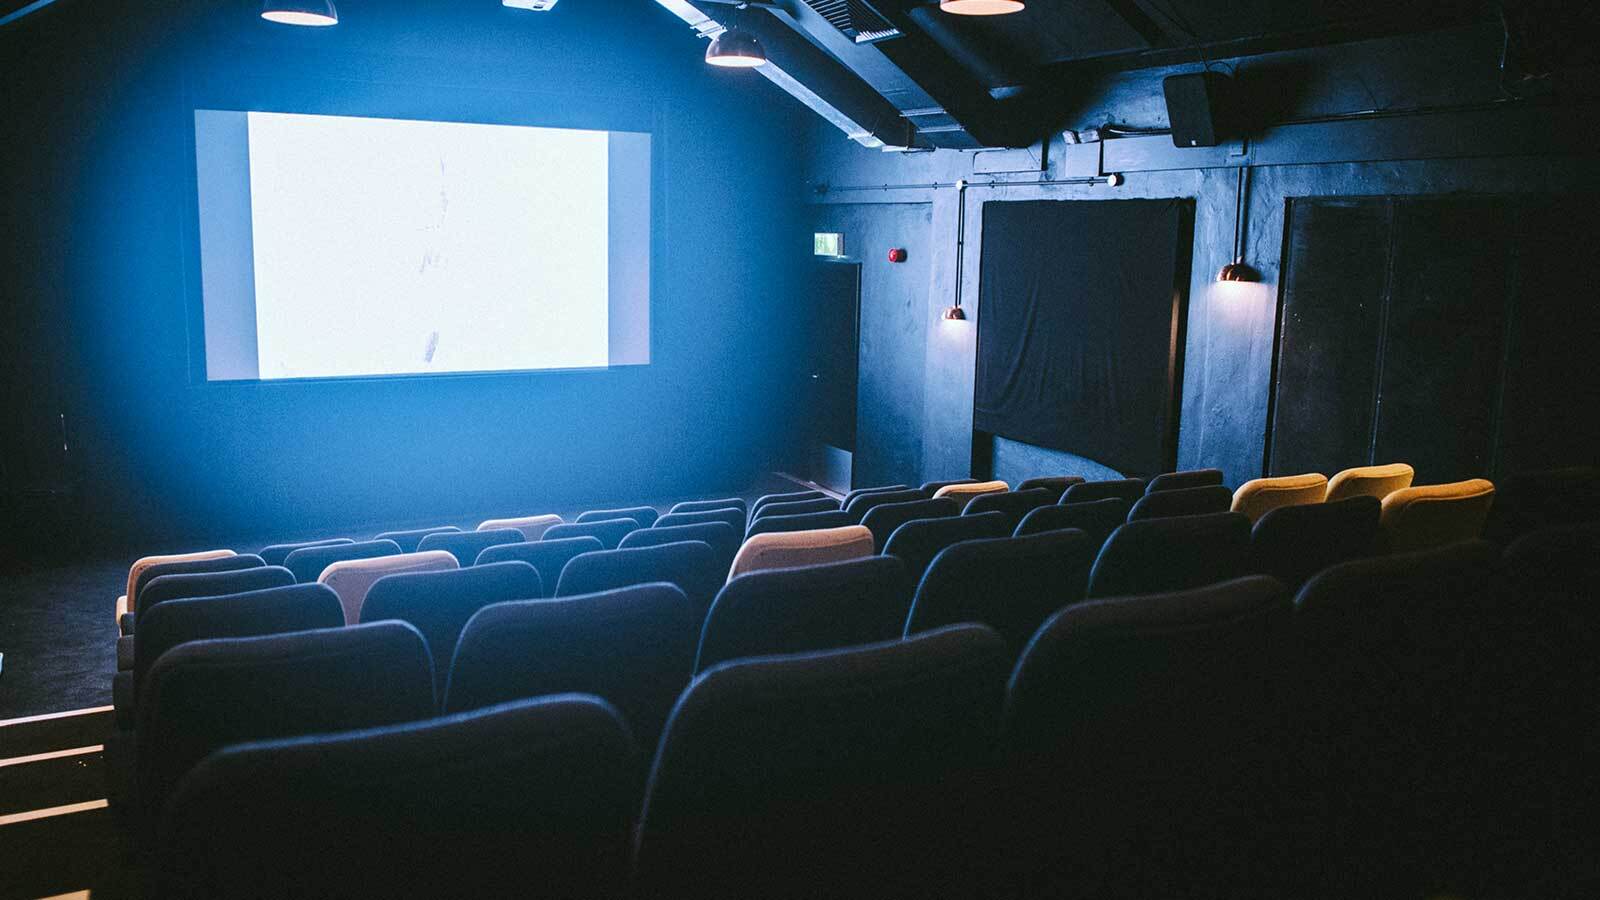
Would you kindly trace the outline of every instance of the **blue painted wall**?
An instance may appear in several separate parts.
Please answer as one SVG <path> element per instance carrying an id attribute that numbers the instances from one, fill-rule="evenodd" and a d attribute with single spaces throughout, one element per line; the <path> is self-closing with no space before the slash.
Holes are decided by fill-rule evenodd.
<path id="1" fill-rule="evenodd" d="M 0 254 L 6 313 L 4 376 L 15 430 L 7 437 L 7 459 L 30 459 L 15 479 L 61 477 L 80 482 L 87 525 L 153 542 L 226 532 L 294 537 L 295 530 L 545 509 L 742 488 L 788 450 L 799 414 L 789 391 L 805 250 L 809 247 L 800 178 L 802 134 L 810 114 L 762 78 L 710 69 L 701 60 L 704 44 L 657 4 L 566 2 L 544 15 L 506 10 L 495 3 L 352 2 L 335 29 L 294 29 L 262 23 L 253 4 L 165 1 L 108 11 L 96 3 L 60 3 L 0 33 L 8 80 L 0 162 L 8 245 Z M 184 226 L 195 202 L 189 137 L 195 100 L 246 84 L 271 103 L 312 96 L 352 111 L 457 118 L 552 117 L 561 124 L 631 109 L 653 118 L 657 163 L 652 366 L 611 371 L 291 385 L 221 386 L 193 383 L 189 360 L 187 261 L 195 250 Z M 67 413 L 72 449 L 64 470 L 47 465 L 56 410 Z"/>
<path id="2" fill-rule="evenodd" d="M 879 480 L 911 482 L 968 476 L 973 468 L 972 409 L 983 205 L 986 201 L 1051 199 L 1098 200 L 1186 197 L 1197 201 L 1177 465 L 1183 468 L 1219 466 L 1232 486 L 1262 474 L 1278 310 L 1278 277 L 1286 200 L 1292 196 L 1550 192 L 1591 188 L 1600 172 L 1588 135 L 1597 123 L 1593 104 L 1416 110 L 1497 100 L 1500 37 L 1496 28 L 1472 28 L 1221 62 L 1264 103 L 1277 127 L 1215 149 L 1177 149 L 1166 135 L 1069 146 L 1059 134 L 1050 143 L 1047 168 L 1040 169 L 1041 150 L 891 154 L 862 149 L 826 125 L 816 127 L 808 175 L 820 205 L 931 203 L 932 264 L 924 305 L 907 313 L 927 323 L 923 391 L 903 397 L 894 417 L 923 422 L 921 465 L 882 473 Z M 1076 131 L 1111 122 L 1154 129 L 1167 125 L 1160 78 L 1188 68 L 1124 72 L 1091 87 L 1064 121 Z M 1243 233 L 1246 259 L 1263 273 L 1263 284 L 1220 291 L 1211 281 L 1231 256 L 1237 176 L 1241 166 L 1252 166 Z M 1001 446 L 993 457 L 1004 478 L 1061 473 L 1105 477 L 1098 465 L 1017 446 Z M 963 200 L 950 183 L 1072 178 L 1102 172 L 1123 173 L 1121 185 L 973 186 Z M 959 287 L 969 321 L 940 322 L 939 312 L 953 302 Z M 1335 114 L 1367 109 L 1414 110 L 1366 120 L 1328 119 Z M 957 281 L 957 221 L 961 203 L 967 208 L 962 277 Z M 888 363 L 862 356 L 862 368 Z"/>

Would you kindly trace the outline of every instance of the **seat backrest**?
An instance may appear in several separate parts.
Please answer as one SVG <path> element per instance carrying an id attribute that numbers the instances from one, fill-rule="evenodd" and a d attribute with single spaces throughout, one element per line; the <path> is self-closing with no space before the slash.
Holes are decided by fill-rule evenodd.
<path id="1" fill-rule="evenodd" d="M 615 896 L 625 883 L 628 825 L 638 803 L 627 774 L 638 751 L 615 710 L 596 698 L 565 694 L 416 723 L 232 746 L 210 756 L 181 781 L 161 827 L 159 866 L 163 897 L 196 898 L 288 897 L 517 896 L 528 891 L 530 871 L 536 871 L 539 893 L 563 897 Z"/>
<path id="2" fill-rule="evenodd" d="M 540 599 L 543 595 L 540 573 L 530 564 L 520 561 L 508 561 L 467 568 L 400 573 L 382 576 L 370 587 L 360 613 L 362 623 L 393 619 L 405 621 L 417 629 L 426 640 L 432 660 L 436 695 L 442 698 L 452 657 L 462 629 L 474 613 L 489 604 L 514 600 Z"/>
<path id="3" fill-rule="evenodd" d="M 1013 532 L 1017 536 L 1069 528 L 1081 529 L 1098 549 L 1112 532 L 1126 521 L 1130 504 L 1125 500 L 1113 496 L 1099 500 L 1040 507 L 1026 514 Z"/>
<path id="4" fill-rule="evenodd" d="M 830 495 L 818 490 L 806 490 L 802 491 L 769 494 L 758 498 L 750 508 L 752 519 L 766 506 L 773 503 L 778 503 L 822 499 L 830 499 Z"/>
<path id="5" fill-rule="evenodd" d="M 874 491 L 860 494 L 843 506 L 844 511 L 851 515 L 857 524 L 875 507 L 883 505 L 918 501 L 928 498 L 918 489 L 905 489 L 896 491 Z"/>
<path id="6" fill-rule="evenodd" d="M 826 497 L 805 500 L 770 503 L 759 508 L 753 515 L 752 521 L 757 521 L 765 517 L 803 514 L 839 510 L 840 504 L 837 499 Z"/>
<path id="7" fill-rule="evenodd" d="M 908 583 L 913 586 L 919 583 L 934 558 L 945 548 L 960 541 L 1004 537 L 1009 534 L 1008 521 L 1002 513 L 985 513 L 977 515 L 914 520 L 899 526 L 890 536 L 883 549 L 883 554 L 897 557 L 905 564 Z"/>
<path id="8" fill-rule="evenodd" d="M 1495 495 L 1495 485 L 1486 479 L 1470 479 L 1460 482 L 1397 489 L 1383 498 L 1380 516 L 1380 527 L 1386 548 L 1392 552 L 1404 552 L 1481 538 Z"/>
<path id="9" fill-rule="evenodd" d="M 1334 564 L 1376 553 L 1379 523 L 1380 501 L 1371 496 L 1357 495 L 1341 501 L 1287 506 L 1271 510 L 1255 523 L 1250 537 L 1254 571 L 1275 577 L 1294 592 L 1316 573 Z"/>
<path id="10" fill-rule="evenodd" d="M 721 498 L 689 501 L 682 501 L 673 505 L 670 509 L 669 513 L 686 513 L 721 510 L 734 507 L 742 512 L 748 512 L 748 503 L 740 497 Z"/>
<path id="11" fill-rule="evenodd" d="M 876 551 L 881 552 L 894 531 L 907 522 L 922 519 L 939 518 L 961 514 L 960 504 L 949 498 L 938 498 L 877 505 L 868 510 L 860 523 L 872 532 Z"/>
<path id="12" fill-rule="evenodd" d="M 702 621 L 725 577 L 725 571 L 719 568 L 719 558 L 709 545 L 699 541 L 690 541 L 586 553 L 574 558 L 564 568 L 555 594 L 557 598 L 600 592 L 649 583 L 665 582 L 678 587 L 689 601 L 696 616 L 696 628 Z"/>
<path id="13" fill-rule="evenodd" d="M 628 534 L 639 529 L 637 520 L 626 518 L 619 519 L 595 520 L 587 522 L 556 525 L 545 531 L 541 540 L 547 541 L 560 540 L 578 537 L 592 537 L 600 540 L 604 549 L 615 549 Z"/>
<path id="14" fill-rule="evenodd" d="M 870 494 L 895 492 L 907 490 L 910 486 L 905 484 L 893 484 L 866 487 L 853 489 L 847 493 L 841 501 L 841 509 L 847 509 L 851 503 L 858 497 Z"/>
<path id="15" fill-rule="evenodd" d="M 129 611 L 135 611 L 138 607 L 137 601 L 147 584 L 157 578 L 175 575 L 202 574 L 228 572 L 264 566 L 264 562 L 259 556 L 252 554 L 237 554 L 232 551 L 226 551 L 226 555 L 205 555 L 201 558 L 163 562 L 139 567 L 138 575 L 130 580 L 131 588 L 129 595 Z"/>
<path id="16" fill-rule="evenodd" d="M 384 532 L 375 536 L 372 541 L 393 541 L 402 553 L 416 552 L 421 541 L 429 535 L 440 533 L 456 533 L 462 531 L 459 527 L 451 525 L 442 525 L 422 528 Z"/>
<path id="17" fill-rule="evenodd" d="M 1146 482 L 1142 479 L 1133 478 L 1101 481 L 1086 482 L 1069 486 L 1062 496 L 1059 502 L 1065 504 L 1093 501 L 1114 497 L 1122 499 L 1131 505 L 1139 500 L 1145 494 Z"/>
<path id="18" fill-rule="evenodd" d="M 661 896 L 710 898 L 776 896 L 963 896 L 985 863 L 996 721 L 1007 665 L 1002 640 L 983 627 L 968 624 L 896 641 L 838 650 L 737 660 L 710 668 L 695 679 L 675 707 L 652 768 L 635 849 L 636 880 Z"/>
<path id="19" fill-rule="evenodd" d="M 459 569 L 458 561 L 451 553 L 437 550 L 424 550 L 413 553 L 389 555 L 364 559 L 343 560 L 329 564 L 317 580 L 335 591 L 344 609 L 347 624 L 360 623 L 364 601 L 372 585 L 385 576 L 411 572 L 423 572 Z"/>
<path id="20" fill-rule="evenodd" d="M 729 507 L 720 509 L 687 511 L 671 513 L 657 520 L 656 527 L 669 527 L 718 521 L 727 523 L 742 534 L 746 527 L 746 516 L 743 510 Z"/>
<path id="21" fill-rule="evenodd" d="M 524 562 L 534 567 L 539 576 L 542 597 L 553 596 L 562 570 L 568 561 L 581 554 L 606 549 L 598 538 L 590 536 L 495 545 L 481 551 L 474 565 L 479 566 L 514 561 Z"/>
<path id="22" fill-rule="evenodd" d="M 160 810 L 178 779 L 212 751 L 240 742 L 391 724 L 425 718 L 435 713 L 431 665 L 422 636 L 408 624 L 391 622 L 263 636 L 190 641 L 158 657 L 141 686 L 135 742 L 137 803 L 146 816 Z"/>
<path id="23" fill-rule="evenodd" d="M 838 563 L 754 572 L 733 579 L 719 591 L 701 632 L 695 669 L 696 673 L 729 659 L 774 654 L 812 651 L 890 640 L 901 635 L 908 607 L 904 565 L 894 557 L 874 556 Z"/>
<path id="24" fill-rule="evenodd" d="M 707 522 L 696 524 L 641 529 L 625 536 L 618 549 L 627 549 L 688 541 L 700 541 L 710 546 L 717 557 L 719 570 L 725 572 L 731 564 L 743 537 L 725 522 Z"/>
<path id="25" fill-rule="evenodd" d="M 1009 484 L 1001 480 L 946 485 L 934 492 L 934 498 L 940 498 L 947 497 L 955 500 L 964 507 L 974 497 L 985 494 L 1003 492 L 1010 490 Z"/>
<path id="26" fill-rule="evenodd" d="M 1208 515 L 1184 516 L 1131 521 L 1114 530 L 1101 549 L 1090 576 L 1088 596 L 1094 598 L 1186 590 L 1250 574 L 1250 521 L 1240 513 L 1224 512 Z"/>
<path id="27" fill-rule="evenodd" d="M 550 514 L 485 520 L 476 527 L 479 532 L 514 529 L 521 534 L 519 541 L 538 541 L 548 529 L 563 522 L 559 515 Z M 463 561 L 463 566 L 472 564 Z"/>
<path id="28" fill-rule="evenodd" d="M 862 525 L 850 525 L 845 527 L 803 531 L 763 533 L 747 538 L 736 555 L 727 576 L 729 580 L 749 572 L 844 561 L 872 555 L 874 551 L 872 533 Z"/>
<path id="29" fill-rule="evenodd" d="M 348 560 L 367 559 L 399 554 L 404 551 L 394 540 L 387 539 L 346 544 L 303 548 L 292 551 L 285 559 L 284 566 L 292 572 L 299 583 L 312 583 L 317 581 L 325 569 L 333 563 Z"/>
<path id="30" fill-rule="evenodd" d="M 962 622 L 979 622 L 996 630 L 1005 640 L 1013 659 L 1045 619 L 1061 608 L 1083 601 L 1090 571 L 1099 548 L 1080 530 L 1062 530 L 1021 537 L 1005 537 L 959 542 L 944 549 L 934 558 L 918 587 L 904 628 L 908 635 Z"/>
<path id="31" fill-rule="evenodd" d="M 1308 473 L 1300 475 L 1258 478 L 1247 481 L 1234 492 L 1230 507 L 1232 511 L 1243 513 L 1255 523 L 1270 511 L 1281 507 L 1322 503 L 1326 494 L 1327 478 L 1319 473 Z"/>
<path id="32" fill-rule="evenodd" d="M 1223 474 L 1220 469 L 1212 468 L 1189 470 L 1159 474 L 1151 478 L 1146 488 L 1146 493 L 1210 486 L 1218 486 L 1223 484 Z"/>
<path id="33" fill-rule="evenodd" d="M 1496 495 L 1485 530 L 1485 538 L 1504 544 L 1530 532 L 1551 527 L 1600 520 L 1600 468 L 1592 466 L 1578 466 L 1559 469 L 1516 473 L 1496 480 Z"/>
<path id="34" fill-rule="evenodd" d="M 765 516 L 753 521 L 745 535 L 746 539 L 760 534 L 835 528 L 861 524 L 855 515 L 842 510 L 819 512 L 793 515 Z"/>
<path id="35" fill-rule="evenodd" d="M 1079 476 L 1040 476 L 1026 479 L 1017 486 L 1016 490 L 1020 492 L 1035 489 L 1046 489 L 1052 491 L 1055 498 L 1052 503 L 1058 502 L 1060 498 L 1068 488 L 1075 484 L 1084 483 L 1085 479 Z"/>
<path id="36" fill-rule="evenodd" d="M 944 487 L 952 485 L 973 484 L 978 483 L 978 480 L 973 478 L 963 478 L 961 479 L 931 481 L 924 483 L 920 488 L 927 497 L 933 498 L 938 491 Z"/>
<path id="37" fill-rule="evenodd" d="M 295 583 L 294 575 L 281 566 L 256 565 L 245 568 L 220 571 L 162 575 L 146 579 L 140 592 L 134 610 L 139 618 L 160 603 L 176 599 L 231 594 L 282 586 Z M 245 557 L 232 557 L 234 561 Z"/>
<path id="38" fill-rule="evenodd" d="M 998 511 L 1007 516 L 1009 526 L 1013 531 L 1025 515 L 1035 509 L 1045 506 L 1055 504 L 1060 494 L 1048 488 L 1031 488 L 1031 489 L 984 494 L 973 497 L 966 505 L 963 514 L 974 514 L 992 511 Z"/>
<path id="39" fill-rule="evenodd" d="M 497 528 L 470 532 L 439 533 L 426 536 L 418 544 L 418 552 L 439 551 L 450 553 L 462 567 L 472 566 L 483 549 L 501 544 L 520 543 L 529 540 L 521 530 L 514 528 Z"/>
<path id="40" fill-rule="evenodd" d="M 332 590 L 321 584 L 291 584 L 218 596 L 212 595 L 171 600 L 152 607 L 142 619 L 134 636 L 134 688 L 136 697 L 140 685 L 161 655 L 179 645 L 190 641 L 265 635 L 325 628 L 336 628 L 344 625 L 343 610 Z"/>
<path id="41" fill-rule="evenodd" d="M 1332 502 L 1359 495 L 1372 496 L 1381 499 L 1396 490 L 1410 486 L 1415 474 L 1412 466 L 1402 463 L 1350 468 L 1336 473 L 1329 481 L 1325 501 Z"/>
<path id="42" fill-rule="evenodd" d="M 540 695 L 574 691 L 598 695 L 617 707 L 641 747 L 654 747 L 667 714 L 691 675 L 699 624 L 693 608 L 681 590 L 665 582 L 556 599 L 495 604 L 480 610 L 467 624 L 458 643 L 444 699 L 447 714 Z"/>
<path id="43" fill-rule="evenodd" d="M 624 508 L 589 510 L 579 515 L 575 521 L 580 522 L 599 521 L 622 518 L 629 518 L 638 522 L 641 528 L 648 528 L 653 526 L 661 515 L 655 508 L 646 506 L 637 506 Z"/>
<path id="44" fill-rule="evenodd" d="M 1496 547 L 1477 539 L 1425 550 L 1355 559 L 1326 568 L 1308 580 L 1296 596 L 1298 618 L 1307 646 L 1325 648 L 1348 657 L 1341 664 L 1353 663 L 1356 656 L 1383 653 L 1401 668 L 1390 668 L 1390 675 L 1432 667 L 1443 668 L 1444 658 L 1430 656 L 1424 648 L 1437 648 L 1454 641 L 1477 613 L 1481 599 L 1494 590 L 1494 574 L 1500 559 Z M 1459 646 L 1449 649 L 1452 656 L 1465 649 Z"/>
<path id="45" fill-rule="evenodd" d="M 1177 516 L 1202 515 L 1229 511 L 1233 495 L 1225 486 L 1214 485 L 1200 487 L 1167 489 L 1148 493 L 1133 504 L 1129 512 L 1129 521 Z"/>
<path id="46" fill-rule="evenodd" d="M 143 557 L 135 561 L 130 567 L 124 591 L 130 603 L 137 597 L 138 591 L 142 584 L 142 577 L 146 570 L 156 566 L 172 563 L 193 562 L 236 556 L 235 551 L 228 549 L 207 550 L 178 554 L 154 555 Z"/>
<path id="47" fill-rule="evenodd" d="M 1276 692 L 1286 683 L 1283 663 L 1294 610 L 1282 585 L 1258 575 L 1186 591 L 1082 603 L 1062 610 L 1044 623 L 1022 654 L 1008 685 L 1001 736 L 1008 782 L 1004 803 L 1018 826 L 1007 834 L 1016 859 L 1025 861 L 1028 883 L 1042 896 L 1229 896 L 1242 872 L 1273 865 L 1261 851 L 1263 822 L 1273 820 L 1283 723 Z M 1161 849 L 1126 865 L 1128 848 L 1146 841 Z"/>
<path id="48" fill-rule="evenodd" d="M 261 549 L 258 554 L 267 566 L 281 566 L 290 552 L 301 548 L 330 546 L 353 543 L 353 539 L 340 537 L 329 539 L 270 545 Z"/>

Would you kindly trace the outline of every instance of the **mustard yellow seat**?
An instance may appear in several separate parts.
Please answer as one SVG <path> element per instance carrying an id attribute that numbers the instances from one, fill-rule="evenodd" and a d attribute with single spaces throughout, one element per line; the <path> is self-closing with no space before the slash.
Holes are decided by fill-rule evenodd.
<path id="1" fill-rule="evenodd" d="M 115 621 L 120 623 L 123 615 L 131 611 L 129 597 L 145 571 L 155 566 L 173 563 L 194 562 L 230 557 L 237 555 L 234 550 L 228 549 L 213 550 L 176 554 L 147 556 L 139 559 L 130 567 L 125 593 L 117 598 L 116 604 Z"/>
<path id="2" fill-rule="evenodd" d="M 783 532 L 762 532 L 747 539 L 736 554 L 728 575 L 729 580 L 748 572 L 840 562 L 875 555 L 873 533 L 863 525 L 850 525 L 844 527 Z"/>
<path id="3" fill-rule="evenodd" d="M 1327 491 L 1328 479 L 1320 473 L 1309 473 L 1299 475 L 1259 478 L 1245 482 L 1234 493 L 1231 507 L 1232 511 L 1243 513 L 1253 522 L 1272 510 L 1281 507 L 1321 503 Z"/>
<path id="4" fill-rule="evenodd" d="M 539 541 L 547 530 L 553 526 L 563 524 L 563 519 L 558 515 L 546 514 L 533 516 L 487 520 L 478 525 L 476 530 L 483 531 L 502 529 L 514 529 L 520 531 L 528 542 Z"/>
<path id="5" fill-rule="evenodd" d="M 1410 486 L 1415 475 L 1413 467 L 1402 462 L 1384 465 L 1360 467 L 1343 470 L 1329 480 L 1325 501 L 1331 503 L 1357 496 L 1372 496 L 1381 500 L 1390 493 Z"/>
<path id="6" fill-rule="evenodd" d="M 1471 479 L 1454 483 L 1404 488 L 1389 494 L 1382 501 L 1380 524 L 1387 549 L 1393 553 L 1420 550 L 1480 537 L 1494 497 L 1495 489 L 1493 483 L 1484 479 Z"/>
<path id="7" fill-rule="evenodd" d="M 949 498 L 955 501 L 963 508 L 974 497 L 984 494 L 1005 492 L 1010 490 L 1007 482 L 1000 480 L 993 481 L 952 484 L 944 486 L 935 491 L 933 498 Z"/>

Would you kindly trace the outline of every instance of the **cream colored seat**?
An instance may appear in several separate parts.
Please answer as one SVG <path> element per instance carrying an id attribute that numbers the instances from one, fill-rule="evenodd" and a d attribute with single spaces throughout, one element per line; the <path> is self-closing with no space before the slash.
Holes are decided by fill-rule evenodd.
<path id="1" fill-rule="evenodd" d="M 138 559 L 130 568 L 124 594 L 117 598 L 116 605 L 115 622 L 120 623 L 123 615 L 131 611 L 130 597 L 144 572 L 155 566 L 172 563 L 191 562 L 230 557 L 238 554 L 229 548 L 180 554 L 160 555 L 149 556 Z"/>
<path id="2" fill-rule="evenodd" d="M 729 580 L 748 572 L 839 562 L 870 556 L 875 553 L 872 532 L 862 524 L 835 528 L 782 532 L 765 532 L 748 538 L 736 554 L 728 575 Z"/>
<path id="3" fill-rule="evenodd" d="M 967 503 L 974 497 L 984 494 L 1005 492 L 1010 490 L 1008 483 L 1001 480 L 946 485 L 935 491 L 933 498 L 949 498 L 955 501 L 964 509 Z"/>
<path id="4" fill-rule="evenodd" d="M 1486 479 L 1470 479 L 1460 482 L 1404 488 L 1391 493 L 1382 500 L 1380 523 L 1386 548 L 1393 553 L 1426 549 L 1480 537 L 1494 499 L 1495 485 Z"/>
<path id="5" fill-rule="evenodd" d="M 1245 514 L 1253 523 L 1272 510 L 1280 507 L 1320 503 L 1327 493 L 1328 479 L 1320 473 L 1308 473 L 1300 475 L 1259 478 L 1245 482 L 1234 492 L 1231 510 Z"/>
<path id="6" fill-rule="evenodd" d="M 1334 475 L 1329 481 L 1325 498 L 1326 502 L 1335 502 L 1357 496 L 1372 496 L 1381 500 L 1390 493 L 1410 486 L 1415 474 L 1412 466 L 1402 463 L 1359 467 L 1344 470 Z"/>
<path id="7" fill-rule="evenodd" d="M 539 541 L 547 529 L 564 522 L 560 515 L 548 514 L 534 516 L 485 520 L 477 526 L 477 531 L 483 531 L 501 529 L 514 529 L 520 531 L 528 542 Z"/>
<path id="8" fill-rule="evenodd" d="M 459 569 L 459 564 L 454 554 L 441 550 L 419 552 L 340 561 L 332 563 L 323 570 L 317 581 L 333 590 L 343 607 L 346 625 L 359 623 L 361 609 L 370 588 L 378 579 L 391 574 Z"/>

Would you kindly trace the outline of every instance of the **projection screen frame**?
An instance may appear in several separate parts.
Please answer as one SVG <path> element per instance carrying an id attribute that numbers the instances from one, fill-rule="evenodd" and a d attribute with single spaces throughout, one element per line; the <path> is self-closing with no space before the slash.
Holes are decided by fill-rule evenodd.
<path id="1" fill-rule="evenodd" d="M 182 217 L 183 297 L 187 379 L 190 389 L 219 390 L 260 389 L 269 387 L 488 378 L 534 380 L 546 377 L 625 377 L 629 372 L 646 370 L 658 360 L 656 330 L 658 285 L 664 246 L 662 230 L 654 226 L 666 216 L 664 112 L 660 102 L 581 94 L 395 84 L 335 79 L 296 82 L 277 79 L 238 79 L 225 85 L 188 83 L 179 109 L 182 148 L 180 190 L 186 191 Z M 217 380 L 208 379 L 201 249 L 200 177 L 197 167 L 195 113 L 203 110 L 295 114 L 639 133 L 650 137 L 648 277 L 649 295 L 644 312 L 648 345 L 645 363 L 611 366 L 543 368 Z"/>

